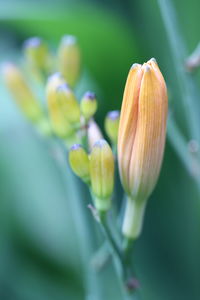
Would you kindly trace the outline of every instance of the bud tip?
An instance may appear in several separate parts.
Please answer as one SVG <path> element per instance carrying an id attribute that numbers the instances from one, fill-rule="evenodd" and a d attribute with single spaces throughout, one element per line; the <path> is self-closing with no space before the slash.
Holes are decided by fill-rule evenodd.
<path id="1" fill-rule="evenodd" d="M 76 144 L 72 145 L 72 147 L 70 149 L 70 151 L 74 151 L 79 149 L 82 148 L 81 144 Z"/>
<path id="2" fill-rule="evenodd" d="M 59 92 L 66 91 L 70 91 L 70 89 L 69 85 L 65 82 L 61 84 L 57 87 L 56 91 Z"/>
<path id="3" fill-rule="evenodd" d="M 35 48 L 41 45 L 42 43 L 42 39 L 38 37 L 32 37 L 30 38 L 25 41 L 23 46 L 25 47 L 23 48 L 33 47 Z"/>
<path id="4" fill-rule="evenodd" d="M 136 63 L 134 63 L 131 67 L 131 69 L 134 69 L 140 66 L 140 64 Z"/>
<path id="5" fill-rule="evenodd" d="M 117 120 L 119 118 L 120 114 L 121 113 L 117 110 L 113 111 L 108 112 L 107 117 L 112 120 Z"/>
<path id="6" fill-rule="evenodd" d="M 94 92 L 88 91 L 84 94 L 84 96 L 82 97 L 90 99 L 91 100 L 97 99 L 96 98 L 96 96 Z"/>
<path id="7" fill-rule="evenodd" d="M 145 72 L 150 72 L 151 68 L 150 65 L 146 64 L 144 64 L 143 67 Z"/>
<path id="8" fill-rule="evenodd" d="M 101 140 L 96 141 L 93 147 L 96 147 L 103 148 L 106 144 L 107 146 L 107 142 L 103 139 L 99 139 Z"/>
<path id="9" fill-rule="evenodd" d="M 151 58 L 150 61 L 152 61 L 157 64 L 157 62 L 155 58 Z"/>
<path id="10" fill-rule="evenodd" d="M 64 43 L 66 45 L 71 45 L 76 44 L 77 40 L 77 38 L 75 36 L 71 35 L 66 35 L 62 37 L 62 43 Z"/>

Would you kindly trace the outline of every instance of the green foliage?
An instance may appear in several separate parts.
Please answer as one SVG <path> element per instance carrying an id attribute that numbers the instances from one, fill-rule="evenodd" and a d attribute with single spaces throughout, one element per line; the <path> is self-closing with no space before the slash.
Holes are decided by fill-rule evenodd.
<path id="1" fill-rule="evenodd" d="M 24 119 L 1 84 L 0 89 L 1 104 L 0 109 L 0 228 L 0 298 L 10 300 L 85 299 L 85 284 L 90 259 L 100 245 L 101 237 L 87 208 L 87 191 L 79 181 L 80 191 L 75 188 L 77 182 L 66 164 L 67 158 L 65 154 L 55 141 L 43 140 Z M 0 41 L 4 50 L 1 54 L 1 61 L 19 56 L 19 46 L 24 39 L 34 35 L 41 36 L 50 41 L 53 47 L 63 34 L 73 34 L 78 37 L 83 53 L 84 71 L 78 93 L 81 95 L 85 90 L 95 90 L 100 101 L 97 117 L 103 127 L 103 120 L 107 111 L 120 108 L 123 90 L 128 70 L 132 62 L 142 62 L 152 56 L 156 57 L 170 87 L 169 92 L 172 97 L 171 108 L 176 119 L 186 137 L 186 129 L 180 94 L 178 90 L 172 57 L 159 10 L 156 1 L 125 1 L 121 4 L 109 1 L 104 5 L 91 1 L 81 1 L 76 4 L 71 0 L 65 3 L 53 2 L 24 2 L 14 0 L 2 7 L 0 24 L 4 39 Z M 199 193 L 194 182 L 168 141 L 161 175 L 158 185 L 148 204 L 143 233 L 135 245 L 135 269 L 141 284 L 140 298 L 146 300 L 192 299 L 198 300 L 200 296 L 199 280 L 200 276 L 199 260 L 200 242 L 200 210 Z M 181 27 L 181 31 L 185 36 L 189 51 L 193 50 L 198 42 L 198 13 L 200 5 L 198 0 L 184 1 L 176 0 L 175 5 Z M 101 296 L 93 299 L 122 299 L 112 265 L 95 275 L 90 268 L 94 289 L 97 290 L 97 280 L 101 282 L 98 292 Z M 85 218 L 92 231 L 89 234 L 83 225 Z"/>

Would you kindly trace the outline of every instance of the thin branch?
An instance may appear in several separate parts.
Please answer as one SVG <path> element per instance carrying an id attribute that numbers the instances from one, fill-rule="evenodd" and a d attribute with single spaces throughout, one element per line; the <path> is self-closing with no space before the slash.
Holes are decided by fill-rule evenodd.
<path id="1" fill-rule="evenodd" d="M 168 129 L 167 134 L 170 142 L 173 147 L 179 156 L 182 162 L 189 173 L 194 179 L 195 180 L 197 184 L 199 189 L 200 189 L 200 164 L 198 158 L 190 153 L 188 148 L 188 144 L 185 138 L 178 127 L 172 116 L 170 116 L 168 122 Z"/>
<path id="2" fill-rule="evenodd" d="M 179 27 L 177 23 L 177 19 L 175 10 L 173 4 L 171 0 L 157 0 L 161 13 L 165 27 L 171 49 L 174 66 L 176 72 L 177 80 L 178 84 L 185 111 L 185 117 L 187 124 L 189 130 L 190 138 L 200 141 L 200 133 L 199 126 L 200 128 L 199 107 L 199 95 L 197 87 L 193 79 L 190 74 L 185 71 L 184 64 L 187 54 L 185 45 L 181 35 L 179 31 Z"/>

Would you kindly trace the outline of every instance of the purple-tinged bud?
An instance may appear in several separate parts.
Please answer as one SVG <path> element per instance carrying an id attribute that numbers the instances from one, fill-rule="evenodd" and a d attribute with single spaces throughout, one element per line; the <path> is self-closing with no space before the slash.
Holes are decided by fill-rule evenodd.
<path id="1" fill-rule="evenodd" d="M 116 110 L 114 111 L 109 111 L 105 119 L 105 129 L 106 133 L 110 139 L 112 143 L 116 145 L 117 144 L 118 132 L 119 124 L 120 112 Z"/>
<path id="2" fill-rule="evenodd" d="M 81 99 L 80 106 L 81 112 L 85 119 L 88 120 L 92 117 L 93 117 L 96 112 L 97 108 L 97 102 L 95 93 L 88 91 L 83 95 L 83 98 Z"/>

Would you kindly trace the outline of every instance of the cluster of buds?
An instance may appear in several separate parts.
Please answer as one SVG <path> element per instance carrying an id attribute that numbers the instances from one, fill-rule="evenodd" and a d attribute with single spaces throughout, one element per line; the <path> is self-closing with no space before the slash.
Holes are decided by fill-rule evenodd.
<path id="1" fill-rule="evenodd" d="M 89 147 L 89 153 L 84 149 L 82 145 L 78 144 L 74 144 L 71 148 L 69 152 L 69 161 L 71 168 L 75 174 L 83 180 L 89 187 L 91 191 L 94 202 L 95 207 L 99 214 L 103 212 L 107 212 L 111 207 L 111 200 L 113 192 L 114 186 L 114 160 L 115 154 L 114 150 L 117 144 L 117 140 L 119 123 L 119 118 L 120 114 L 119 111 L 112 111 L 107 114 L 105 120 L 105 130 L 111 142 L 112 148 L 104 138 L 102 133 L 96 122 L 92 118 L 88 124 L 87 132 L 87 136 Z M 85 101 L 84 106 L 87 107 L 89 99 L 93 99 L 95 97 L 90 93 L 86 93 L 82 101 Z M 84 110 L 82 106 L 82 111 Z"/>
<path id="2" fill-rule="evenodd" d="M 67 147 L 76 143 L 69 152 L 69 161 L 73 171 L 86 183 L 90 186 L 95 201 L 95 205 L 98 211 L 106 211 L 110 208 L 114 182 L 114 157 L 110 146 L 103 138 L 102 132 L 93 118 L 97 110 L 98 105 L 95 93 L 90 91 L 85 92 L 80 100 L 77 99 L 74 88 L 80 75 L 81 64 L 80 51 L 77 40 L 74 36 L 64 36 L 61 40 L 56 57 L 52 54 L 46 42 L 38 37 L 32 37 L 24 42 L 25 68 L 21 69 L 12 63 L 6 63 L 3 68 L 3 75 L 8 88 L 23 114 L 45 134 L 52 134 L 65 141 Z M 113 146 L 117 144 L 117 134 L 119 122 L 119 111 L 109 112 L 105 120 L 105 130 Z M 46 100 L 48 109 L 47 113 L 43 104 L 32 89 L 26 74 L 29 70 L 33 78 L 46 86 Z M 91 153 L 89 155 L 80 144 L 83 140 L 83 135 L 87 141 L 86 146 Z"/>
<path id="3" fill-rule="evenodd" d="M 97 101 L 94 92 L 86 92 L 79 101 L 76 98 L 73 88 L 77 82 L 80 75 L 81 66 L 80 57 L 80 52 L 77 40 L 74 36 L 67 35 L 62 38 L 57 51 L 57 55 L 53 55 L 45 41 L 38 37 L 32 37 L 25 41 L 24 46 L 25 61 L 24 68 L 20 68 L 16 65 L 12 63 L 5 63 L 3 67 L 3 73 L 6 84 L 21 111 L 30 121 L 36 125 L 43 134 L 48 135 L 53 134 L 64 140 L 69 145 L 75 141 L 81 141 L 81 129 L 86 128 L 97 110 Z M 48 109 L 48 113 L 46 112 L 45 101 L 41 101 L 39 96 L 35 94 L 27 77 L 29 73 L 31 80 L 37 79 L 41 83 L 46 85 L 46 96 Z"/>
<path id="4" fill-rule="evenodd" d="M 67 141 L 73 139 L 77 140 L 79 137 L 80 131 L 82 127 L 86 126 L 89 121 L 95 113 L 97 108 L 97 102 L 95 94 L 91 92 L 86 92 L 79 103 L 72 89 L 70 88 L 65 79 L 60 73 L 56 73 L 49 77 L 46 89 L 47 100 L 48 104 L 50 119 L 52 127 L 54 134 L 63 139 Z"/>
<path id="5" fill-rule="evenodd" d="M 109 112 L 105 119 L 105 130 L 113 146 L 118 145 L 118 163 L 121 180 L 124 189 L 127 195 L 127 202 L 122 229 L 123 234 L 127 239 L 132 240 L 137 238 L 141 231 L 145 209 L 147 201 L 155 186 L 159 175 L 164 151 L 166 132 L 167 108 L 167 92 L 165 82 L 156 62 L 154 58 L 142 65 L 138 64 L 134 64 L 131 69 L 128 76 L 125 88 L 121 112 L 115 111 Z M 110 147 L 106 141 L 101 139 L 101 134 L 95 122 L 93 123 L 95 135 L 98 139 L 95 144 L 93 139 L 91 148 L 91 152 L 89 156 L 81 146 L 76 146 L 72 147 L 69 156 L 70 165 L 75 173 L 91 186 L 92 192 L 95 197 L 95 205 L 98 210 L 107 210 L 111 207 L 110 199 L 112 194 L 114 183 L 114 156 Z"/>
<path id="6" fill-rule="evenodd" d="M 95 93 L 87 91 L 78 102 L 75 86 L 80 75 L 80 51 L 75 36 L 64 36 L 61 41 L 55 59 L 44 40 L 35 37 L 26 41 L 24 48 L 27 64 L 40 80 L 46 81 L 46 95 L 48 107 L 48 115 L 42 104 L 35 95 L 27 82 L 25 74 L 16 66 L 10 63 L 5 64 L 3 70 L 6 83 L 17 103 L 27 118 L 37 125 L 46 134 L 52 133 L 66 142 L 67 147 L 73 144 L 69 152 L 69 162 L 72 169 L 89 187 L 94 200 L 95 206 L 98 212 L 107 212 L 111 207 L 111 201 L 114 185 L 114 157 L 117 157 L 121 182 L 128 199 L 122 229 L 123 235 L 130 240 L 138 237 L 141 231 L 144 213 L 147 201 L 156 184 L 160 171 L 164 149 L 166 133 L 167 107 L 167 92 L 164 79 L 155 60 L 152 59 L 142 65 L 136 63 L 131 67 L 126 83 L 121 111 L 112 111 L 107 114 L 105 120 L 105 131 L 109 139 L 111 146 L 106 142 L 100 129 L 93 118 L 97 110 L 98 105 Z"/>

